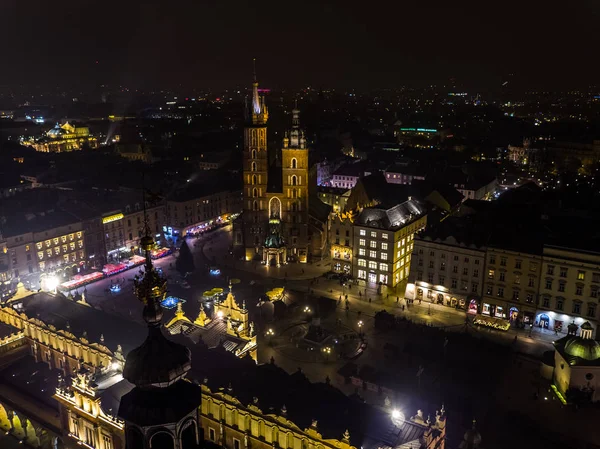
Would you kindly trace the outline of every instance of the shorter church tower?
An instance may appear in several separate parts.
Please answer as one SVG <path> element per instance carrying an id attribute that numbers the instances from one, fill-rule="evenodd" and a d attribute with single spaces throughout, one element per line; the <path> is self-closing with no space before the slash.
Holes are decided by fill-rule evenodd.
<path id="1" fill-rule="evenodd" d="M 283 196 L 282 200 L 284 207 L 285 232 L 284 237 L 287 243 L 288 255 L 302 263 L 307 262 L 308 252 L 308 210 L 309 206 L 308 177 L 308 153 L 304 131 L 300 129 L 300 111 L 295 107 L 292 112 L 292 129 L 285 133 L 283 142 L 282 153 Z"/>

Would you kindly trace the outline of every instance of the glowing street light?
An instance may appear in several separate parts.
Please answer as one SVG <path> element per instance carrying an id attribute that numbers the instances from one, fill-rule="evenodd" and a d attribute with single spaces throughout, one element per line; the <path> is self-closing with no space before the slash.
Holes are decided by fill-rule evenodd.
<path id="1" fill-rule="evenodd" d="M 330 360 L 329 359 L 329 355 L 331 354 L 331 347 L 327 346 L 322 349 L 322 350 L 325 355 L 326 361 Z"/>
<path id="2" fill-rule="evenodd" d="M 362 320 L 358 321 L 359 332 L 359 336 L 360 336 L 364 335 L 362 333 L 362 328 L 364 324 Z"/>
<path id="3" fill-rule="evenodd" d="M 310 314 L 312 311 L 310 307 L 306 306 L 303 311 L 308 314 Z"/>
<path id="4" fill-rule="evenodd" d="M 266 332 L 266 334 L 269 338 L 269 345 L 272 345 L 272 339 L 275 334 L 274 330 L 271 328 L 269 328 Z"/>
<path id="5" fill-rule="evenodd" d="M 54 275 L 53 275 L 45 279 L 46 290 L 54 292 L 55 294 L 59 283 L 58 278 Z"/>

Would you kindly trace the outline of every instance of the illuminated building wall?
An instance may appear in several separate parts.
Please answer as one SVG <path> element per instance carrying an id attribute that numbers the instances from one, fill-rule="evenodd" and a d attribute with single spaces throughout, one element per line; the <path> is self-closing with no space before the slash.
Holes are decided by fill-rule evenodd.
<path id="1" fill-rule="evenodd" d="M 332 271 L 339 273 L 352 274 L 354 230 L 353 222 L 350 216 L 337 214 L 330 222 L 329 238 L 331 263 Z"/>
<path id="2" fill-rule="evenodd" d="M 240 213 L 241 207 L 241 196 L 239 190 L 224 190 L 212 193 L 200 194 L 191 198 L 184 197 L 180 198 L 176 196 L 168 199 L 166 207 L 166 220 L 169 227 L 183 235 L 190 229 L 212 222 L 228 220 L 231 215 Z"/>
<path id="3" fill-rule="evenodd" d="M 286 417 L 285 412 L 264 414 L 257 404 L 245 406 L 240 403 L 238 399 L 224 392 L 213 392 L 206 385 L 202 385 L 202 403 L 200 409 L 201 425 L 204 430 L 205 439 L 222 447 L 240 449 L 247 449 L 251 447 L 257 449 L 271 449 L 275 447 L 294 449 L 355 449 L 344 436 L 340 434 L 340 440 L 330 439 L 323 439 L 322 435 L 318 432 L 317 423 L 303 431 Z"/>
<path id="4" fill-rule="evenodd" d="M 471 313 L 477 313 L 482 294 L 485 259 L 485 248 L 478 249 L 471 245 L 457 242 L 453 237 L 449 237 L 444 241 L 434 240 L 417 236 L 414 241 L 414 249 L 408 283 L 406 289 L 405 298 L 417 301 L 425 301 L 469 311 Z"/>
<path id="5" fill-rule="evenodd" d="M 56 127 L 46 133 L 44 137 L 36 140 L 25 140 L 21 142 L 25 145 L 33 147 L 36 151 L 45 152 L 62 152 L 79 150 L 86 146 L 93 148 L 98 148 L 98 143 L 97 138 L 90 135 L 88 127 L 82 126 L 74 126 L 68 123 Z"/>
<path id="6" fill-rule="evenodd" d="M 124 434 L 124 422 L 115 416 L 116 410 L 106 411 L 102 405 L 102 398 L 95 381 L 95 377 L 90 371 L 82 371 L 77 373 L 73 377 L 71 386 L 59 385 L 54 396 L 59 404 L 61 425 L 65 436 L 79 445 L 85 447 L 99 449 L 125 449 Z M 123 378 L 120 374 L 113 374 L 118 379 L 103 379 L 103 381 L 114 382 Z"/>
<path id="7" fill-rule="evenodd" d="M 600 254 L 591 251 L 545 246 L 543 251 L 543 255 L 539 286 L 539 302 L 536 313 L 535 320 L 545 328 L 553 330 L 557 327 L 560 332 L 566 333 L 568 324 L 574 321 L 577 326 L 588 320 L 595 330 L 598 325 L 598 300 L 600 293 Z"/>
<path id="8" fill-rule="evenodd" d="M 35 254 L 33 238 L 33 233 L 29 232 L 25 232 L 22 234 L 7 236 L 5 240 L 5 245 L 2 251 L 6 251 L 6 255 L 5 259 L 8 265 L 8 271 L 10 271 L 10 277 L 14 278 L 18 278 L 25 275 L 38 272 L 38 265 L 37 258 Z"/>
<path id="9" fill-rule="evenodd" d="M 14 327 L 17 331 L 23 333 L 27 343 L 30 347 L 31 353 L 37 361 L 46 362 L 51 369 L 59 369 L 66 375 L 75 375 L 82 366 L 92 371 L 100 368 L 111 366 L 113 362 L 121 362 L 122 356 L 119 347 L 115 353 L 100 343 L 93 343 L 84 338 L 78 338 L 67 330 L 58 330 L 53 326 L 47 324 L 36 318 L 29 318 L 24 314 L 16 311 L 10 307 L 1 307 L 0 312 L 0 322 Z"/>
<path id="10" fill-rule="evenodd" d="M 39 271 L 44 272 L 62 271 L 71 268 L 76 268 L 86 261 L 84 233 L 81 223 L 74 223 L 45 231 L 34 233 L 33 238 L 34 242 L 32 248 L 36 255 Z M 74 274 L 72 272 L 67 275 Z"/>
<path id="11" fill-rule="evenodd" d="M 369 215 L 373 213 L 373 209 L 364 209 L 355 223 L 354 230 L 354 245 L 353 276 L 375 286 L 381 284 L 397 288 L 401 293 L 405 290 L 408 280 L 412 255 L 414 234 L 424 228 L 427 222 L 427 216 L 421 212 L 421 215 L 405 217 L 405 222 L 381 228 L 379 223 L 385 223 L 384 219 L 380 221 L 375 220 L 368 224 L 369 218 L 363 214 Z"/>
<path id="12" fill-rule="evenodd" d="M 532 323 L 535 314 L 541 267 L 542 263 L 541 255 L 530 254 L 494 248 L 488 248 L 486 252 L 486 263 L 484 277 L 483 297 L 480 309 L 480 314 L 515 322 Z"/>

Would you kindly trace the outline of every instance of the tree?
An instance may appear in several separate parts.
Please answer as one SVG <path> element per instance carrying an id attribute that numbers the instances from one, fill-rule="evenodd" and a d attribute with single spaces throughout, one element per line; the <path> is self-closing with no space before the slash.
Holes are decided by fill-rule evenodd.
<path id="1" fill-rule="evenodd" d="M 184 240 L 181 246 L 178 257 L 176 263 L 176 268 L 179 273 L 183 275 L 187 273 L 193 272 L 195 269 L 194 258 L 190 250 L 186 241 Z"/>

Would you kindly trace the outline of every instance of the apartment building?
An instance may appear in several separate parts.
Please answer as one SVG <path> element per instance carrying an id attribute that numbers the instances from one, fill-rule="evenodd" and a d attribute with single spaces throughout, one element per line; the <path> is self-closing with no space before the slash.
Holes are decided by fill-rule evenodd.
<path id="1" fill-rule="evenodd" d="M 427 221 L 426 210 L 424 204 L 414 199 L 410 199 L 389 209 L 377 208 L 366 208 L 362 210 L 354 223 L 354 240 L 353 244 L 355 256 L 353 260 L 353 276 L 372 285 L 384 285 L 395 288 L 399 291 L 404 291 L 409 276 L 414 234 L 425 228 Z"/>
<path id="2" fill-rule="evenodd" d="M 473 239 L 467 240 L 459 240 L 454 236 L 450 235 L 442 240 L 431 232 L 425 231 L 415 236 L 412 262 L 405 297 L 421 302 L 425 301 L 467 311 L 476 315 L 482 295 L 485 258 L 485 248 L 474 243 Z"/>
<path id="3" fill-rule="evenodd" d="M 488 247 L 486 253 L 486 260 L 483 296 L 480 311 L 482 315 L 509 320 L 513 324 L 530 324 L 534 323 L 542 262 L 541 254 L 492 247 Z"/>
<path id="4" fill-rule="evenodd" d="M 600 252 L 579 249 L 546 245 L 543 250 L 540 286 L 540 298 L 535 317 L 535 325 L 545 329 L 555 330 L 562 333 L 566 333 L 568 324 L 574 323 L 581 326 L 585 321 L 589 321 L 593 328 L 595 337 L 598 326 L 598 310 L 600 283 Z"/>

